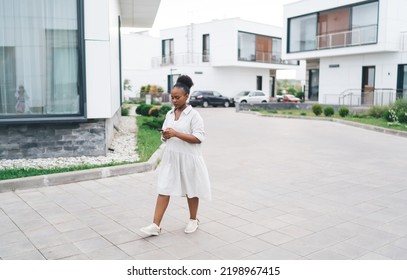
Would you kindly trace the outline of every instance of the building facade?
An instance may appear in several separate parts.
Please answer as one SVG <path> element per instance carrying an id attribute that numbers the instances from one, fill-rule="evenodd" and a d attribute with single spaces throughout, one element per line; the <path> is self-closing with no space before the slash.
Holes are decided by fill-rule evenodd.
<path id="1" fill-rule="evenodd" d="M 282 38 L 282 28 L 242 20 L 238 18 L 216 20 L 209 22 L 161 30 L 159 38 L 151 38 L 148 45 L 148 51 L 141 54 L 134 53 L 134 46 L 138 45 L 141 41 L 145 42 L 145 34 L 131 34 L 123 36 L 123 78 L 128 79 L 132 82 L 134 90 L 138 90 L 142 85 L 153 84 L 161 86 L 168 93 L 178 75 L 183 74 L 190 75 L 194 82 L 194 90 L 214 90 L 219 92 L 223 95 L 231 97 L 244 90 L 260 90 L 272 98 L 276 91 L 276 71 L 281 70 L 301 70 L 298 60 L 283 60 L 281 56 Z"/>
<path id="2" fill-rule="evenodd" d="M 121 45 L 120 27 L 151 27 L 153 23 L 160 1 L 154 0 L 36 0 L 0 0 L 0 159 L 36 158 L 41 157 L 96 156 L 105 155 L 113 135 L 113 128 L 121 113 Z"/>
<path id="3" fill-rule="evenodd" d="M 323 1 L 315 0 L 306 0 L 284 5 L 284 36 L 283 47 L 285 59 L 299 59 L 306 60 L 306 85 L 305 94 L 308 99 L 313 100 L 326 104 L 338 104 L 363 106 L 382 105 L 392 103 L 398 98 L 407 98 L 407 19 L 404 13 L 407 9 L 407 1 L 401 0 L 327 0 Z"/>

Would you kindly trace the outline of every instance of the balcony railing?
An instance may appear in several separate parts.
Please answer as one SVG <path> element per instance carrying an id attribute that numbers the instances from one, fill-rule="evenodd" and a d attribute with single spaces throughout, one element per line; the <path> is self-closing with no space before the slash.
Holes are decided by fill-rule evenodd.
<path id="1" fill-rule="evenodd" d="M 167 56 L 152 57 L 152 67 L 155 68 L 162 66 L 175 65 L 196 65 L 204 63 L 208 63 L 210 60 L 210 55 L 208 54 L 202 55 L 204 54 L 198 53 L 178 53 L 180 54 L 176 54 Z"/>
<path id="2" fill-rule="evenodd" d="M 297 65 L 299 64 L 298 61 L 299 60 L 284 60 L 281 58 L 281 54 L 269 52 L 256 52 L 256 54 L 254 62 L 270 63 L 275 64 Z"/>
<path id="3" fill-rule="evenodd" d="M 174 55 L 154 57 L 152 59 L 152 67 L 155 68 L 163 66 L 174 65 L 197 65 L 210 62 L 211 58 L 210 54 L 194 53 L 179 53 Z M 256 52 L 256 55 L 252 55 L 249 59 L 240 58 L 239 61 L 243 61 L 256 62 L 277 64 L 292 65 L 299 65 L 298 60 L 283 60 L 280 54 L 277 54 L 269 52 Z"/>
<path id="4" fill-rule="evenodd" d="M 319 35 L 317 37 L 317 49 L 328 49 L 333 48 L 354 46 L 361 45 L 372 44 L 377 42 L 377 33 L 378 25 L 371 25 L 363 27 L 354 29 L 350 31 L 346 31 L 334 33 Z"/>
<path id="5" fill-rule="evenodd" d="M 328 94 L 324 95 L 324 104 L 334 104 L 346 106 L 371 106 L 375 105 L 378 106 L 389 105 L 393 103 L 398 99 L 407 99 L 407 92 L 403 91 L 399 91 L 395 89 L 385 88 L 374 88 L 376 89 L 362 91 L 361 89 L 348 89 L 340 94 Z"/>

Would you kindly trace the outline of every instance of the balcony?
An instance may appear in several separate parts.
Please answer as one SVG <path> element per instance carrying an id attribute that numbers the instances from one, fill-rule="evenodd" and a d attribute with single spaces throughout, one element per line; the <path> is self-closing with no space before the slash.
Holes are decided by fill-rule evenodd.
<path id="1" fill-rule="evenodd" d="M 256 53 L 254 54 L 249 54 L 245 56 L 239 55 L 238 61 L 243 61 L 252 62 L 265 63 L 277 64 L 292 65 L 297 65 L 299 64 L 298 60 L 283 60 L 281 57 L 281 53 L 266 52 L 262 52 L 256 51 Z"/>
<path id="2" fill-rule="evenodd" d="M 180 66 L 185 65 L 197 65 L 205 63 L 208 63 L 210 60 L 210 55 L 208 54 L 194 53 L 181 53 L 172 55 L 165 56 L 153 57 L 152 60 L 152 67 L 155 68 L 163 66 L 178 65 Z"/>
<path id="3" fill-rule="evenodd" d="M 377 37 L 378 25 L 369 25 L 371 26 L 366 26 L 359 28 L 354 29 L 350 31 L 346 31 L 334 33 L 319 35 L 317 37 L 317 49 L 327 49 L 344 47 L 365 45 L 377 43 Z"/>

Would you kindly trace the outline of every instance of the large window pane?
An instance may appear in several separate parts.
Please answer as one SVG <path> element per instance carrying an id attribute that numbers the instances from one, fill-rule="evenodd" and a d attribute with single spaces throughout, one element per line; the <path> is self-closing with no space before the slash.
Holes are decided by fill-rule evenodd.
<path id="1" fill-rule="evenodd" d="M 317 20 L 317 14 L 312 14 L 314 15 L 310 15 L 302 17 L 290 19 L 289 24 L 289 48 L 288 52 L 294 52 L 312 50 L 316 50 Z"/>
<path id="2" fill-rule="evenodd" d="M 202 60 L 204 62 L 209 62 L 210 60 L 210 35 L 208 34 L 204 34 L 203 37 L 203 43 Z"/>
<path id="3" fill-rule="evenodd" d="M 272 38 L 263 36 L 256 36 L 256 61 L 265 62 L 271 62 L 272 50 Z"/>
<path id="4" fill-rule="evenodd" d="M 0 117 L 13 117 L 13 115 L 41 116 L 54 115 L 76 115 L 80 113 L 80 101 L 78 87 L 78 33 L 77 0 L 0 0 Z"/>
<path id="5" fill-rule="evenodd" d="M 377 43 L 377 36 L 378 14 L 378 2 L 374 2 L 368 4 L 356 6 L 352 8 L 352 44 L 356 44 Z"/>
<path id="6" fill-rule="evenodd" d="M 174 62 L 174 40 L 172 39 L 162 40 L 162 64 L 173 64 Z"/>
<path id="7" fill-rule="evenodd" d="M 253 34 L 239 32 L 239 39 L 238 44 L 239 42 L 238 51 L 238 59 L 240 60 L 251 61 L 255 61 L 256 45 L 256 36 Z"/>
<path id="8" fill-rule="evenodd" d="M 269 63 L 282 63 L 281 58 L 281 38 L 276 38 L 248 33 L 243 32 L 239 32 L 239 40 L 238 59 L 242 61 L 251 61 Z"/>
<path id="9" fill-rule="evenodd" d="M 320 13 L 318 20 L 318 33 L 319 37 L 318 46 L 320 48 L 332 47 L 345 46 L 348 44 L 348 37 L 350 26 L 349 20 L 350 18 L 350 8 L 342 8 Z"/>

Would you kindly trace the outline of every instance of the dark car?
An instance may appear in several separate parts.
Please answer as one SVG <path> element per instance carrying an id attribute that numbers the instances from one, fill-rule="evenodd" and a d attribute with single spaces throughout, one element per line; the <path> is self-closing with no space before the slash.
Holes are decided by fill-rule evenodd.
<path id="1" fill-rule="evenodd" d="M 190 95 L 189 104 L 194 107 L 199 106 L 205 107 L 211 106 L 215 107 L 220 106 L 229 107 L 230 105 L 230 101 L 228 97 L 222 96 L 219 92 L 215 91 L 212 91 L 207 90 L 203 91 L 195 91 Z"/>

